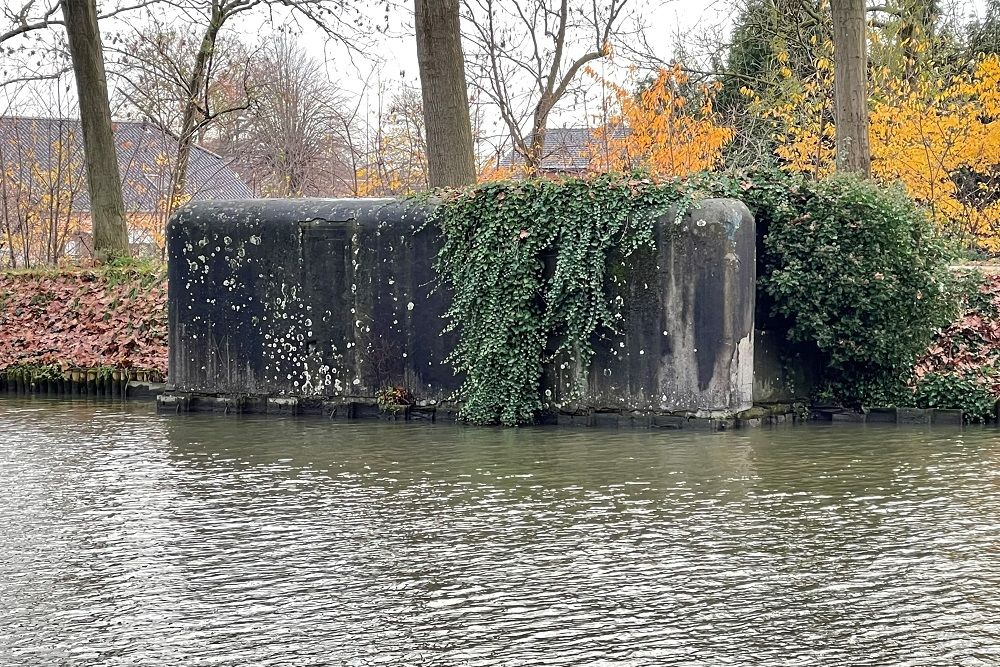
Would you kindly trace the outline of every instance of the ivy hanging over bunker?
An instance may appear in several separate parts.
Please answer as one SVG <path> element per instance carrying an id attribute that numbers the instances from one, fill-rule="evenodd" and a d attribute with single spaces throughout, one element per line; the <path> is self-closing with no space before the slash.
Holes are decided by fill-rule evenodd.
<path id="1" fill-rule="evenodd" d="M 442 230 L 443 244 L 435 262 L 438 273 L 453 294 L 445 331 L 458 330 L 459 340 L 448 360 L 465 377 L 460 392 L 463 418 L 473 423 L 514 425 L 532 422 L 544 405 L 539 392 L 544 363 L 554 356 L 565 353 L 569 362 L 586 369 L 593 355 L 592 339 L 597 332 L 614 331 L 620 314 L 607 294 L 610 253 L 626 258 L 642 246 L 652 247 L 655 220 L 674 206 L 681 216 L 692 200 L 693 189 L 676 180 L 658 184 L 638 175 L 608 175 L 588 179 L 534 180 L 483 184 L 445 197 L 431 219 Z"/>

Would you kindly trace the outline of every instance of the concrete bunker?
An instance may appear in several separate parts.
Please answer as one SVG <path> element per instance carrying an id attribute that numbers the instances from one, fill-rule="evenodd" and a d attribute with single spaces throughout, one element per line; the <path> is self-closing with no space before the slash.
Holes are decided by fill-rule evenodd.
<path id="1" fill-rule="evenodd" d="M 303 200 L 192 203 L 178 211 L 167 226 L 170 390 L 159 399 L 164 410 L 311 411 L 356 418 L 376 413 L 375 394 L 392 385 L 406 386 L 416 400 L 411 415 L 434 419 L 453 418 L 458 407 L 450 400 L 462 383 L 445 360 L 456 341 L 452 334 L 441 335 L 450 294 L 439 286 L 433 264 L 440 245 L 436 226 L 427 223 L 433 204 L 387 199 Z M 624 318 L 619 332 L 595 342 L 595 355 L 588 368 L 577 368 L 557 358 L 547 366 L 540 391 L 564 414 L 648 415 L 686 413 L 709 417 L 730 416 L 751 406 L 753 398 L 755 263 L 755 222 L 746 207 L 736 200 L 710 199 L 695 205 L 681 217 L 668 212 L 656 224 L 656 248 L 615 263 L 617 281 L 608 287 L 612 298 L 621 300 Z M 574 378 L 582 383 L 583 393 L 570 400 L 564 391 Z"/>

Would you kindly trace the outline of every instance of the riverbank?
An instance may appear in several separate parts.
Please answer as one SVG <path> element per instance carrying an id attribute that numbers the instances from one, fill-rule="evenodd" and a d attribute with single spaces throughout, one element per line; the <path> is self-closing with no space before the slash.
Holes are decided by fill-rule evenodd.
<path id="1" fill-rule="evenodd" d="M 0 273 L 0 381 L 31 383 L 70 381 L 86 383 L 118 376 L 119 381 L 138 380 L 161 381 L 167 374 L 167 329 L 165 272 L 160 265 L 131 264 L 98 268 L 65 268 L 28 271 L 8 271 Z"/>
<path id="2" fill-rule="evenodd" d="M 166 281 L 162 265 L 132 265 L 94 269 L 72 268 L 0 272 L 0 390 L 16 393 L 111 395 L 125 395 L 128 382 L 153 383 L 165 380 L 168 371 Z M 968 293 L 960 317 L 939 333 L 915 367 L 915 405 L 922 408 L 962 409 L 973 422 L 994 419 L 1000 390 L 1000 274 L 980 272 L 979 285 Z M 550 422 L 594 426 L 607 423 L 677 427 L 678 416 L 661 417 L 655 425 L 647 415 L 596 413 L 563 416 Z M 233 405 L 229 399 L 212 399 L 212 405 L 202 405 L 201 409 L 256 412 L 326 413 L 320 404 L 279 399 L 281 406 L 270 406 L 264 398 L 255 405 Z M 382 410 L 374 398 L 369 404 L 338 402 L 332 415 L 349 418 L 378 417 Z M 440 412 L 444 406 L 406 406 L 391 411 L 391 419 L 427 421 L 427 411 Z M 742 416 L 750 423 L 774 421 L 757 408 Z M 457 406 L 450 406 L 444 421 L 453 421 Z M 907 413 L 907 418 L 923 421 L 926 416 Z M 148 397 L 145 389 L 134 394 Z M 926 421 L 935 420 L 931 411 Z M 846 415 L 838 419 L 857 420 Z"/>

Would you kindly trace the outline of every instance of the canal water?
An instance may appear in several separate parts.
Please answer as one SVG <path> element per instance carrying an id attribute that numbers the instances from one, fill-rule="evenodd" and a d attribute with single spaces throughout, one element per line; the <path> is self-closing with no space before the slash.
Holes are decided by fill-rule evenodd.
<path id="1" fill-rule="evenodd" d="M 669 431 L 517 430 L 204 416 L 157 417 L 148 406 L 1 398 L 0 403 L 0 665 L 810 665 L 1000 665 L 1000 431 L 814 426 L 712 434 Z"/>

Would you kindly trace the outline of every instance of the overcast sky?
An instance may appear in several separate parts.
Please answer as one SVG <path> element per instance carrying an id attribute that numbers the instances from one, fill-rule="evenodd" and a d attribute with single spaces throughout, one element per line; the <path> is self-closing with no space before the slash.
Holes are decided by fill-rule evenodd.
<path id="1" fill-rule="evenodd" d="M 331 81 L 342 89 L 365 98 L 364 104 L 371 108 L 377 103 L 374 99 L 379 86 L 387 93 L 404 85 L 419 89 L 415 44 L 412 32 L 411 0 L 405 0 L 403 4 L 391 12 L 387 33 L 373 37 L 373 44 L 364 48 L 362 53 L 351 54 L 341 45 L 328 42 L 319 30 L 309 25 L 301 25 L 301 41 L 316 58 L 325 59 Z M 631 7 L 635 18 L 643 22 L 649 43 L 661 59 L 668 62 L 681 46 L 687 53 L 697 56 L 706 54 L 706 42 L 718 42 L 729 35 L 736 8 L 742 4 L 740 0 L 632 0 Z M 586 97 L 582 103 L 579 99 L 566 101 L 556 110 L 551 121 L 552 126 L 584 124 Z M 954 10 L 966 19 L 983 15 L 986 0 L 953 0 Z M 245 22 L 239 30 L 248 38 L 265 36 L 269 28 L 262 23 L 252 24 Z M 613 62 L 599 64 L 594 68 L 613 79 L 624 74 Z M 370 19 L 374 24 L 385 25 L 383 4 L 375 3 Z"/>
<path id="2" fill-rule="evenodd" d="M 315 26 L 301 22 L 297 24 L 279 9 L 274 12 L 275 23 L 292 23 L 300 44 L 317 59 L 325 62 L 331 84 L 359 102 L 363 114 L 377 107 L 381 89 L 383 104 L 387 104 L 394 91 L 404 86 L 419 90 L 414 37 L 412 33 L 412 0 L 400 0 L 401 4 L 391 8 L 386 22 L 384 1 L 370 2 L 358 0 L 358 4 L 348 6 L 364 7 L 371 25 L 388 28 L 384 31 L 370 30 L 368 39 L 355 51 L 329 39 Z M 631 0 L 632 17 L 624 28 L 631 29 L 637 19 L 644 24 L 648 42 L 657 56 L 668 62 L 681 46 L 690 55 L 704 55 L 706 43 L 719 43 L 727 37 L 741 0 Z M 552 127 L 586 124 L 588 112 L 596 110 L 593 93 L 568 97 L 554 112 L 550 122 Z M 254 11 L 234 23 L 231 28 L 249 42 L 267 39 L 272 28 L 264 12 Z M 603 61 L 595 64 L 594 69 L 611 79 L 621 81 L 627 54 L 622 54 L 609 62 Z M 953 5 L 957 14 L 967 19 L 983 13 L 986 0 L 956 0 Z M 117 29 L 126 33 L 141 15 L 133 15 L 124 23 L 102 25 L 106 41 Z M 56 114 L 45 108 L 46 101 L 42 101 L 18 105 L 20 113 Z M 200 34 L 201 27 L 191 25 L 191 20 L 178 17 L 175 21 L 179 27 L 191 26 L 192 32 Z M 494 117 L 490 122 L 499 137 L 506 132 Z M 72 97 L 72 89 L 64 87 L 63 99 Z M 16 91 L 7 88 L 8 95 Z"/>

